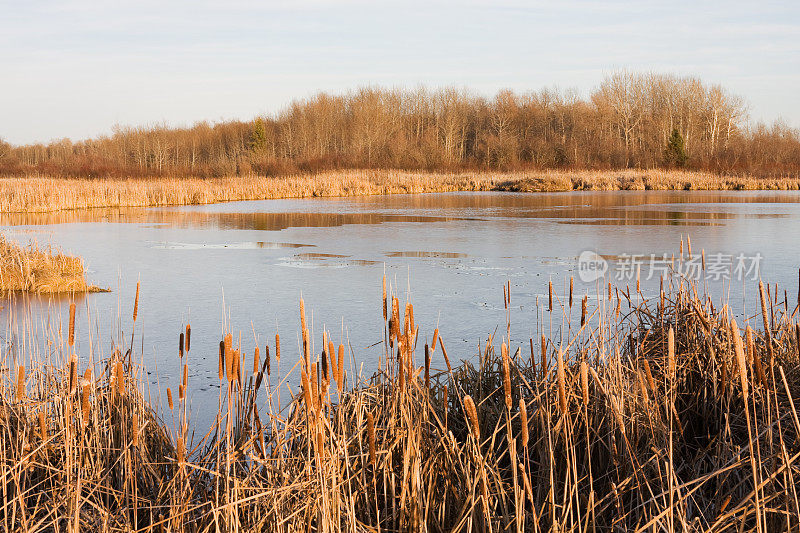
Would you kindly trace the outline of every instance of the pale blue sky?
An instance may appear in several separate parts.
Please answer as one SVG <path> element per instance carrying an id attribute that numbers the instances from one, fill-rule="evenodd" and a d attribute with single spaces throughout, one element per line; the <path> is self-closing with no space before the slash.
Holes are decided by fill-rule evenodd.
<path id="1" fill-rule="evenodd" d="M 455 85 L 488 95 L 503 87 L 523 91 L 556 86 L 588 94 L 609 72 L 621 68 L 698 76 L 708 83 L 720 83 L 749 102 L 750 119 L 771 121 L 781 116 L 790 126 L 800 127 L 800 1 L 780 2 L 521 2 L 509 1 L 411 2 L 245 2 L 163 1 L 93 2 L 79 1 L 0 1 L 0 137 L 15 144 L 69 137 L 74 139 L 110 133 L 113 124 L 135 125 L 165 122 L 171 125 L 189 125 L 199 120 L 244 119 L 279 110 L 293 98 L 307 96 L 322 90 L 339 92 L 365 85 L 408 87 Z"/>

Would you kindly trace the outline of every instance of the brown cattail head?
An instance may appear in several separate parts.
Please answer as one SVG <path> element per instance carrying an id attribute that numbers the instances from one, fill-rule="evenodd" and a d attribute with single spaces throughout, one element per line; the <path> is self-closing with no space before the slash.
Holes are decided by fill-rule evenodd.
<path id="1" fill-rule="evenodd" d="M 175 409 L 174 408 L 173 398 L 172 393 L 170 388 L 167 388 L 167 396 L 169 408 L 171 410 Z"/>
<path id="2" fill-rule="evenodd" d="M 425 356 L 425 390 L 430 390 L 430 364 L 431 360 L 430 351 L 428 344 L 425 344 L 424 350 Z"/>
<path id="3" fill-rule="evenodd" d="M 769 334 L 771 330 L 769 321 L 768 316 L 768 309 L 763 281 L 759 280 L 759 288 L 762 316 L 765 334 Z"/>
<path id="4" fill-rule="evenodd" d="M 131 423 L 131 443 L 134 447 L 138 446 L 139 422 L 138 415 L 135 413 L 133 413 Z"/>
<path id="5" fill-rule="evenodd" d="M 668 333 L 668 356 L 667 365 L 669 377 L 670 379 L 674 379 L 676 371 L 675 343 L 674 330 L 671 326 Z"/>
<path id="6" fill-rule="evenodd" d="M 382 304 L 383 318 L 386 322 L 388 313 L 387 306 L 387 296 L 386 281 L 386 277 L 384 274 L 383 279 Z"/>
<path id="7" fill-rule="evenodd" d="M 182 331 L 179 335 L 179 358 L 183 358 L 184 353 L 184 349 L 185 337 L 183 332 Z"/>
<path id="8" fill-rule="evenodd" d="M 513 406 L 512 395 L 512 387 L 510 373 L 510 366 L 508 350 L 506 343 L 502 343 L 501 349 L 503 370 L 503 377 L 506 408 L 510 410 Z"/>
<path id="9" fill-rule="evenodd" d="M 220 340 L 219 347 L 218 375 L 220 382 L 224 377 L 224 369 L 226 368 L 225 357 L 225 342 Z"/>
<path id="10" fill-rule="evenodd" d="M 267 376 L 271 376 L 271 361 L 269 345 L 265 344 L 265 364 Z"/>
<path id="11" fill-rule="evenodd" d="M 135 299 L 132 317 L 134 322 L 137 320 L 138 312 L 139 295 L 140 291 L 140 283 L 141 282 L 137 281 Z"/>
<path id="12" fill-rule="evenodd" d="M 585 326 L 587 314 L 587 300 L 588 300 L 587 296 L 584 296 L 581 303 L 581 327 Z"/>
<path id="13" fill-rule="evenodd" d="M 369 447 L 370 461 L 374 469 L 376 465 L 376 443 L 374 422 L 374 418 L 372 412 L 367 412 L 367 428 Z"/>
<path id="14" fill-rule="evenodd" d="M 187 323 L 185 334 L 185 351 L 188 353 L 190 350 L 191 328 L 192 327 L 188 324 Z"/>
<path id="15" fill-rule="evenodd" d="M 307 327 L 307 326 L 305 310 L 304 302 L 303 298 L 300 298 L 300 303 L 299 301 L 300 309 L 301 329 L 306 331 Z"/>
<path id="16" fill-rule="evenodd" d="M 77 385 L 77 362 L 73 354 L 70 359 L 69 370 L 69 388 L 70 394 L 75 393 Z"/>
<path id="17" fill-rule="evenodd" d="M 524 399 L 521 398 L 519 402 L 520 417 L 521 429 L 520 438 L 521 436 L 521 443 L 523 447 L 527 446 L 529 441 L 528 420 L 527 408 Z"/>
<path id="18" fill-rule="evenodd" d="M 543 332 L 541 335 L 541 356 L 540 367 L 542 371 L 543 378 L 548 370 L 547 353 L 547 340 Z"/>
<path id="19" fill-rule="evenodd" d="M 82 422 L 84 426 L 88 423 L 91 412 L 90 411 L 90 403 L 91 385 L 87 384 L 82 387 L 81 404 L 82 418 Z"/>
<path id="20" fill-rule="evenodd" d="M 281 355 L 280 350 L 280 339 L 279 334 L 276 333 L 275 338 L 275 347 L 276 345 L 275 353 L 276 363 L 280 364 L 280 359 Z"/>
<path id="21" fill-rule="evenodd" d="M 225 352 L 225 373 L 227 381 L 231 382 L 234 378 L 235 365 L 236 355 L 236 350 L 231 349 L 233 348 L 226 341 Z"/>
<path id="22" fill-rule="evenodd" d="M 176 445 L 176 456 L 177 462 L 179 466 L 185 464 L 185 443 L 182 437 L 178 437 Z"/>
<path id="23" fill-rule="evenodd" d="M 552 312 L 553 308 L 553 286 L 552 281 L 549 281 L 548 294 L 548 311 Z"/>
<path id="24" fill-rule="evenodd" d="M 188 388 L 188 364 L 184 364 L 183 367 L 183 381 L 182 381 L 184 388 Z"/>
<path id="25" fill-rule="evenodd" d="M 312 392 L 309 378 L 308 373 L 304 365 L 301 365 L 301 371 L 302 385 L 307 414 L 310 418 L 312 412 L 314 411 L 314 406 L 312 396 Z"/>
<path id="26" fill-rule="evenodd" d="M 448 372 L 452 373 L 452 369 L 448 355 L 443 343 L 442 337 L 440 336 L 439 335 L 439 340 L 440 346 L 442 350 L 442 354 L 445 360 L 446 365 L 448 369 Z"/>
<path id="27" fill-rule="evenodd" d="M 328 340 L 327 351 L 329 359 L 330 368 L 333 380 L 335 380 L 338 373 L 337 355 L 334 344 L 331 340 Z"/>
<path id="28" fill-rule="evenodd" d="M 76 304 L 72 302 L 69 309 L 69 328 L 68 341 L 70 347 L 74 346 L 75 322 Z"/>
<path id="29" fill-rule="evenodd" d="M 254 350 L 253 363 L 253 375 L 257 375 L 260 369 L 260 349 L 257 345 Z"/>
<path id="30" fill-rule="evenodd" d="M 468 424 L 477 443 L 480 443 L 480 427 L 476 407 L 471 396 L 465 394 L 463 401 Z"/>
<path id="31" fill-rule="evenodd" d="M 25 397 L 25 366 L 19 364 L 17 371 L 17 378 L 16 397 L 17 401 L 22 401 Z"/>
<path id="32" fill-rule="evenodd" d="M 318 379 L 318 371 L 317 362 L 311 364 L 310 369 L 311 391 L 312 395 L 312 399 L 313 405 L 315 412 L 319 413 L 320 406 L 319 401 L 319 395 L 320 393 Z"/>
<path id="33" fill-rule="evenodd" d="M 185 390 L 183 385 L 181 384 L 179 384 L 179 400 L 182 402 L 185 396 Z"/>
<path id="34" fill-rule="evenodd" d="M 703 249 L 701 249 L 701 260 L 702 270 L 705 271 L 706 269 L 706 265 L 705 250 Z"/>
<path id="35" fill-rule="evenodd" d="M 439 329 L 437 328 L 433 331 L 433 335 L 431 345 L 431 352 L 435 352 L 437 340 L 438 340 L 439 333 Z"/>
<path id="36" fill-rule="evenodd" d="M 559 347 L 557 358 L 557 374 L 558 390 L 559 406 L 562 414 L 566 414 L 568 405 L 567 404 L 566 392 L 564 363 L 562 349 Z"/>
<path id="37" fill-rule="evenodd" d="M 581 387 L 584 406 L 588 406 L 589 401 L 588 378 L 588 366 L 585 361 L 581 361 L 580 367 L 580 371 Z"/>
<path id="38" fill-rule="evenodd" d="M 48 440 L 48 430 L 45 409 L 41 408 L 38 413 L 39 429 L 40 436 L 43 442 L 44 441 Z"/>
<path id="39" fill-rule="evenodd" d="M 122 360 L 117 360 L 115 364 L 115 378 L 117 391 L 118 395 L 122 396 L 125 391 L 124 372 Z"/>
<path id="40" fill-rule="evenodd" d="M 345 354 L 344 345 L 340 344 L 338 348 L 338 356 L 337 371 L 338 369 L 337 378 L 337 389 L 340 395 L 342 394 L 344 385 L 344 358 Z"/>
<path id="41" fill-rule="evenodd" d="M 738 326 L 734 318 L 730 325 L 731 333 L 734 343 L 734 348 L 742 389 L 743 396 L 746 402 L 747 401 L 748 395 L 748 382 L 746 358 L 742 344 L 742 340 L 740 335 Z"/>
<path id="42" fill-rule="evenodd" d="M 654 394 L 656 390 L 654 378 L 653 378 L 650 365 L 647 359 L 642 359 L 642 365 L 644 368 L 647 381 L 649 387 Z"/>
<path id="43" fill-rule="evenodd" d="M 687 248 L 688 256 L 691 260 L 692 257 L 692 253 L 691 240 L 689 235 L 687 235 Z"/>
<path id="44" fill-rule="evenodd" d="M 324 348 L 321 355 L 321 362 L 322 378 L 323 384 L 328 383 L 330 380 L 328 364 L 328 353 Z"/>

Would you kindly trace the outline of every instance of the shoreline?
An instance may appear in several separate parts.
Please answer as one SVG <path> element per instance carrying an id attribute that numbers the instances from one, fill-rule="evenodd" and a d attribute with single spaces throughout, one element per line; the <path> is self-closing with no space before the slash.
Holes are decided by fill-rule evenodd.
<path id="1" fill-rule="evenodd" d="M 160 207 L 187 205 L 202 205 L 238 201 L 433 193 L 442 192 L 558 192 L 581 191 L 670 190 L 738 191 L 753 190 L 800 190 L 800 178 L 762 178 L 729 176 L 698 172 L 667 170 L 579 171 L 525 171 L 502 173 L 465 172 L 448 174 L 383 170 L 377 171 L 349 170 L 278 177 L 246 176 L 202 179 L 196 178 L 101 179 L 40 177 L 0 178 L 0 213 L 47 212 L 78 210 L 95 208 Z"/>

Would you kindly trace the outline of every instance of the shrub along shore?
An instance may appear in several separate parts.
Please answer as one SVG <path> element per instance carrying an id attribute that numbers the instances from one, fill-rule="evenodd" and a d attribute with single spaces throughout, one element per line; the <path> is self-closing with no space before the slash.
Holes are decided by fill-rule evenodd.
<path id="1" fill-rule="evenodd" d="M 641 293 L 601 286 L 596 296 L 551 293 L 536 321 L 542 336 L 519 338 L 510 328 L 514 287 L 503 287 L 508 321 L 498 336 L 479 343 L 476 353 L 447 352 L 447 333 L 414 321 L 414 307 L 386 291 L 375 307 L 383 316 L 382 345 L 373 347 L 375 375 L 359 374 L 351 351 L 329 331 L 310 331 L 301 299 L 298 320 L 302 348 L 293 351 L 276 336 L 246 355 L 234 330 L 223 333 L 218 346 L 194 346 L 189 324 L 181 328 L 174 357 L 181 359 L 183 371 L 178 390 L 149 391 L 133 334 L 138 311 L 138 290 L 128 334 L 112 343 L 111 355 L 100 359 L 75 343 L 74 303 L 68 326 L 3 352 L 0 397 L 0 439 L 4 500 L 0 520 L 7 531 L 406 531 L 563 531 L 658 530 L 757 531 L 796 530 L 800 525 L 800 462 L 800 369 L 798 307 L 777 287 L 760 284 L 761 313 L 738 325 L 727 308 L 675 274 L 664 280 L 661 294 L 648 301 Z M 212 427 L 191 429 L 191 364 L 208 351 L 219 352 L 220 407 Z"/>
<path id="2" fill-rule="evenodd" d="M 204 204 L 229 201 L 292 198 L 361 196 L 365 195 L 467 191 L 550 192 L 584 190 L 800 190 L 800 178 L 762 178 L 729 176 L 700 172 L 654 169 L 649 170 L 599 171 L 549 171 L 433 173 L 387 170 L 346 170 L 278 177 L 244 176 L 217 178 L 182 178 L 80 179 L 33 176 L 18 178 L 0 178 L 0 213 L 40 212 L 94 208 L 138 207 Z"/>

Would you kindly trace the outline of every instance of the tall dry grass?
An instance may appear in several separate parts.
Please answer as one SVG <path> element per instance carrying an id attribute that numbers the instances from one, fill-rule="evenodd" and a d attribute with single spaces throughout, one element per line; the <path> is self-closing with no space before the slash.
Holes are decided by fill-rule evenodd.
<path id="1" fill-rule="evenodd" d="M 84 273 L 84 264 L 81 258 L 65 254 L 51 246 L 42 249 L 34 241 L 26 247 L 21 246 L 0 235 L 0 292 L 9 292 L 20 291 L 38 293 L 69 293 L 102 291 L 98 287 L 87 284 Z"/>
<path id="2" fill-rule="evenodd" d="M 110 358 L 77 363 L 79 351 L 55 335 L 46 353 L 29 348 L 2 351 L 6 369 L 0 391 L 0 443 L 4 500 L 0 520 L 5 531 L 679 531 L 780 531 L 800 528 L 800 500 L 797 493 L 800 452 L 800 357 L 795 326 L 798 307 L 776 298 L 768 285 L 762 307 L 768 330 L 747 332 L 745 346 L 727 307 L 715 307 L 710 297 L 677 276 L 668 278 L 663 297 L 643 302 L 622 290 L 612 299 L 599 294 L 582 329 L 570 328 L 562 294 L 551 313 L 567 322 L 535 352 L 533 339 L 502 339 L 500 354 L 491 336 L 468 361 L 451 367 L 441 332 L 436 337 L 447 369 L 418 368 L 419 352 L 432 353 L 425 340 L 433 329 L 413 322 L 413 309 L 388 291 L 393 311 L 384 315 L 384 345 L 375 355 L 379 371 L 368 378 L 356 373 L 352 355 L 337 360 L 333 378 L 345 386 L 333 387 L 323 367 L 334 360 L 331 333 L 304 330 L 304 342 L 293 359 L 267 358 L 251 372 L 237 335 L 225 333 L 220 341 L 220 407 L 212 428 L 189 429 L 188 392 L 163 412 L 152 402 L 132 341 L 118 341 Z M 189 365 L 198 349 L 182 339 L 177 356 Z M 324 355 L 310 352 L 311 337 L 322 333 Z M 764 380 L 758 378 L 756 363 L 764 368 Z M 185 373 L 180 387 L 190 386 Z"/>
<path id="3" fill-rule="evenodd" d="M 33 176 L 24 178 L 0 178 L 0 213 L 53 211 L 92 208 L 206 204 L 218 202 L 286 198 L 337 197 L 385 194 L 466 191 L 495 191 L 546 192 L 580 190 L 747 190 L 763 189 L 800 190 L 800 179 L 767 179 L 728 177 L 708 173 L 661 170 L 600 171 L 557 171 L 494 173 L 469 172 L 448 174 L 395 171 L 339 171 L 281 177 L 250 176 L 201 179 L 186 178 L 126 179 L 64 179 Z"/>

